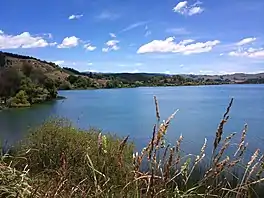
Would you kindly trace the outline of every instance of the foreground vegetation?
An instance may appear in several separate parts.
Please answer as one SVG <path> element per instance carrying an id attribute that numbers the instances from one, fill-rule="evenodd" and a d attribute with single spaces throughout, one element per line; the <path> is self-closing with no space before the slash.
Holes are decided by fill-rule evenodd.
<path id="1" fill-rule="evenodd" d="M 134 147 L 127 137 L 120 139 L 111 135 L 102 135 L 101 131 L 94 129 L 84 131 L 75 128 L 68 122 L 64 120 L 52 120 L 33 130 L 29 136 L 13 147 L 0 159 L 0 197 L 232 197 L 236 198 L 249 197 L 264 197 L 263 182 L 264 158 L 258 148 L 249 159 L 244 157 L 247 152 L 246 136 L 247 132 L 247 125 L 242 131 L 240 140 L 236 145 L 236 153 L 230 153 L 230 145 L 234 143 L 233 138 L 236 134 L 225 134 L 224 129 L 233 100 L 230 103 L 216 132 L 212 153 L 207 153 L 208 142 L 206 140 L 198 153 L 194 155 L 185 153 L 180 149 L 183 141 L 182 134 L 175 144 L 170 144 L 164 140 L 170 123 L 177 111 L 172 114 L 166 121 L 160 122 L 158 102 L 155 97 L 157 123 L 154 127 L 150 141 L 141 152 L 134 152 Z"/>

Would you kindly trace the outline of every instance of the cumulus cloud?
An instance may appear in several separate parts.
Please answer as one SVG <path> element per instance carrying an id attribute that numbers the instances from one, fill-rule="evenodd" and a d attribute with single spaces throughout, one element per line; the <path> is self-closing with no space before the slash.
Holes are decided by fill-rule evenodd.
<path id="1" fill-rule="evenodd" d="M 89 43 L 88 43 L 84 45 L 84 48 L 89 51 L 94 51 L 96 48 L 96 46 L 93 46 Z"/>
<path id="2" fill-rule="evenodd" d="M 56 47 L 60 48 L 70 48 L 78 46 L 80 39 L 74 36 L 70 36 L 72 37 L 68 37 L 64 38 L 61 44 Z"/>
<path id="3" fill-rule="evenodd" d="M 189 6 L 188 7 L 188 2 L 186 1 L 181 1 L 183 2 L 179 2 L 173 9 L 173 11 L 178 13 L 182 15 L 190 16 L 202 13 L 204 10 L 205 9 L 200 6 L 203 3 L 198 1 L 194 4 L 193 4 Z"/>
<path id="4" fill-rule="evenodd" d="M 67 18 L 70 20 L 79 19 L 84 16 L 82 15 L 84 14 L 79 14 L 81 15 L 72 15 Z"/>
<path id="5" fill-rule="evenodd" d="M 119 48 L 118 43 L 120 42 L 117 40 L 110 40 L 105 43 L 106 47 L 103 48 L 102 51 L 105 52 L 113 51 L 117 51 Z"/>
<path id="6" fill-rule="evenodd" d="M 113 33 L 109 33 L 110 37 L 115 38 L 116 38 L 116 35 Z"/>
<path id="7" fill-rule="evenodd" d="M 27 48 L 39 48 L 43 47 L 52 46 L 54 45 L 54 43 L 50 43 L 42 37 L 40 36 L 34 36 L 32 35 L 28 32 L 24 32 L 18 35 L 11 35 L 5 34 L 2 30 L 0 33 L 0 49 L 8 49 Z"/>
<path id="8" fill-rule="evenodd" d="M 1 30 L 0 29 L 0 34 L 4 34 L 5 33 Z"/>
<path id="9" fill-rule="evenodd" d="M 183 2 L 180 2 L 172 9 L 176 12 L 182 12 L 184 8 L 185 10 L 187 7 L 187 3 L 189 2 L 185 1 L 181 1 Z"/>
<path id="10" fill-rule="evenodd" d="M 142 46 L 138 49 L 137 53 L 141 54 L 144 53 L 152 53 L 156 52 L 161 53 L 180 53 L 186 55 L 198 53 L 202 53 L 212 51 L 213 47 L 220 43 L 220 42 L 221 41 L 217 40 L 202 42 L 198 42 L 194 43 L 194 40 L 191 39 L 183 40 L 179 42 L 178 43 L 174 41 L 176 39 L 173 37 L 169 37 L 164 40 L 154 40 Z"/>
<path id="11" fill-rule="evenodd" d="M 232 51 L 227 54 L 230 56 L 237 57 L 241 57 L 258 58 L 264 58 L 264 49 L 262 48 L 250 48 L 246 49 L 239 49 L 236 51 Z"/>
<path id="12" fill-rule="evenodd" d="M 248 37 L 250 38 L 245 38 L 235 44 L 238 46 L 242 46 L 253 42 L 257 39 L 254 37 Z"/>

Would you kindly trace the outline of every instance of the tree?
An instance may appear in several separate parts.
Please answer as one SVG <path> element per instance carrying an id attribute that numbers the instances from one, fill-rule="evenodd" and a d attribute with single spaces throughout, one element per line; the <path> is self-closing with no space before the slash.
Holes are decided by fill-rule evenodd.
<path id="1" fill-rule="evenodd" d="M 0 52 L 0 68 L 5 66 L 6 60 L 5 59 L 5 55 L 4 54 Z"/>
<path id="2" fill-rule="evenodd" d="M 67 77 L 67 80 L 72 84 L 73 84 L 77 81 L 78 77 L 74 75 L 71 75 Z"/>
<path id="3" fill-rule="evenodd" d="M 5 103 L 6 101 L 9 97 L 10 97 L 14 96 L 18 91 L 20 88 L 22 76 L 20 72 L 13 68 L 2 68 L 0 71 L 0 97 L 4 98 Z"/>
<path id="4" fill-rule="evenodd" d="M 32 65 L 31 64 L 27 62 L 23 62 L 22 69 L 22 71 L 26 77 L 29 77 L 30 76 L 33 69 Z"/>
<path id="5" fill-rule="evenodd" d="M 44 87 L 47 89 L 50 94 L 50 98 L 56 98 L 57 96 L 57 90 L 55 84 L 55 83 L 52 79 L 48 78 L 47 78 L 44 83 Z"/>
<path id="6" fill-rule="evenodd" d="M 11 107 L 28 106 L 30 106 L 30 103 L 28 101 L 28 97 L 25 91 L 24 90 L 20 90 L 15 96 L 16 97 L 11 98 L 8 102 L 8 105 Z"/>

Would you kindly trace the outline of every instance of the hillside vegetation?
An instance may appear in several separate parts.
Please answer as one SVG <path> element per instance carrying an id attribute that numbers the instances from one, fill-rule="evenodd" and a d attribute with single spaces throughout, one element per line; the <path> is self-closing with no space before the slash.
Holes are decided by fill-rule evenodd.
<path id="1" fill-rule="evenodd" d="M 43 61 L 33 57 L 25 56 L 4 52 L 0 52 L 0 106 L 15 107 L 21 107 L 57 98 L 57 90 L 80 89 L 118 88 L 123 88 L 149 86 L 177 86 L 200 85 L 235 84 L 233 83 L 251 83 L 253 84 L 264 83 L 264 74 L 237 74 L 217 76 L 215 75 L 173 75 L 144 73 L 103 73 L 81 72 L 71 68 L 66 67 L 62 68 L 51 62 Z"/>

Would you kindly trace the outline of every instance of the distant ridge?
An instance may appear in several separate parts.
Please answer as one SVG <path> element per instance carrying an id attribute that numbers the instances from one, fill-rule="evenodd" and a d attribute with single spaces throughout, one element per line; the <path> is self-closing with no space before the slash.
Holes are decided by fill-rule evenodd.
<path id="1" fill-rule="evenodd" d="M 240 73 L 220 75 L 211 75 L 189 74 L 173 74 L 153 73 L 141 72 L 135 73 L 123 72 L 117 73 L 105 72 L 91 72 L 87 71 L 85 72 L 81 72 L 75 69 L 71 68 L 64 67 L 62 68 L 54 63 L 43 60 L 33 57 L 29 56 L 21 55 L 5 52 L 0 51 L 0 67 L 16 67 L 18 68 L 22 66 L 23 62 L 27 61 L 29 63 L 40 70 L 46 75 L 54 80 L 61 82 L 67 81 L 67 78 L 71 75 L 84 76 L 85 78 L 89 78 L 100 87 L 105 85 L 109 80 L 117 78 L 117 79 L 125 82 L 144 81 L 149 81 L 149 79 L 157 77 L 164 78 L 168 77 L 177 76 L 181 76 L 184 78 L 195 81 L 204 81 L 218 83 L 264 83 L 264 72 L 255 74 Z M 163 83 L 161 80 L 159 84 Z"/>

